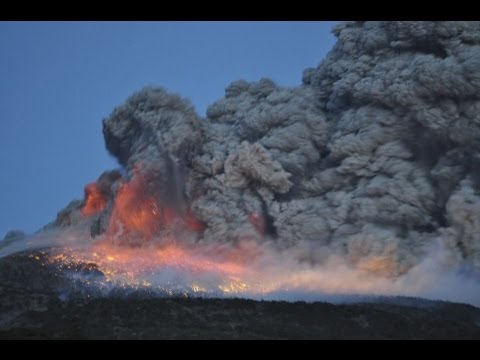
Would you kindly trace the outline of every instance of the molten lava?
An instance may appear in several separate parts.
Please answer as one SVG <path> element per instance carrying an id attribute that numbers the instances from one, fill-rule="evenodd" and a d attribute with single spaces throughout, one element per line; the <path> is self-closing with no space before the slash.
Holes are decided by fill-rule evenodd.
<path id="1" fill-rule="evenodd" d="M 104 195 L 103 195 L 99 186 L 97 183 L 94 182 L 89 184 L 85 188 L 85 204 L 81 211 L 82 215 L 86 216 L 90 216 L 96 214 L 104 209 L 106 205 L 107 200 Z"/>
<path id="2" fill-rule="evenodd" d="M 117 235 L 119 230 L 123 232 L 131 233 L 135 236 L 140 236 L 148 240 L 152 238 L 160 229 L 170 217 L 166 210 L 161 207 L 154 193 L 148 193 L 147 178 L 138 171 L 134 171 L 133 178 L 128 182 L 123 182 L 120 186 L 117 192 L 110 220 L 109 234 L 113 235 Z"/>

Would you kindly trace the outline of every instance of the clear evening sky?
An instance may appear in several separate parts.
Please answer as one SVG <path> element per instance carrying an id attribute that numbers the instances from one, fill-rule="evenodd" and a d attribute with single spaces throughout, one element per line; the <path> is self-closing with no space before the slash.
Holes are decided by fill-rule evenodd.
<path id="1" fill-rule="evenodd" d="M 224 95 L 224 89 L 230 82 L 240 79 L 255 81 L 263 77 L 270 78 L 280 85 L 293 86 L 300 84 L 303 68 L 317 66 L 331 48 L 335 40 L 330 30 L 335 22 L 0 22 L 0 240 L 9 229 L 20 229 L 31 233 L 55 218 L 57 213 L 73 199 L 82 197 L 84 185 L 94 180 L 104 171 L 118 167 L 116 161 L 105 150 L 100 121 L 135 91 L 147 85 L 162 86 L 191 100 L 200 115 L 204 116 L 207 106 Z"/>

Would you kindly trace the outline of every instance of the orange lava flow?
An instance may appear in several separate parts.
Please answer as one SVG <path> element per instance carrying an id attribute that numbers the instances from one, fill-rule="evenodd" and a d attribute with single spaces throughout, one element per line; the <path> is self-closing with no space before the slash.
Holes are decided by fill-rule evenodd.
<path id="1" fill-rule="evenodd" d="M 81 211 L 82 215 L 86 216 L 90 216 L 95 214 L 101 211 L 105 208 L 107 201 L 105 197 L 102 193 L 98 184 L 94 182 L 89 184 L 85 188 L 85 197 L 86 199 L 85 204 Z"/>

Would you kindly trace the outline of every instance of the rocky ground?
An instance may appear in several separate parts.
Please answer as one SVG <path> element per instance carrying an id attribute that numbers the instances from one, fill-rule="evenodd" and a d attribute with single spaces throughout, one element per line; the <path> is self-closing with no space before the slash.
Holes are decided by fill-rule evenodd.
<path id="1" fill-rule="evenodd" d="M 151 297 L 141 293 L 108 297 L 94 297 L 84 293 L 67 283 L 62 275 L 48 266 L 42 266 L 43 259 L 41 252 L 16 254 L 0 260 L 0 339 L 480 339 L 480 309 L 468 305 L 403 298 L 386 302 L 336 305 L 327 303 L 321 303 L 257 301 L 240 299 L 163 298 Z"/>

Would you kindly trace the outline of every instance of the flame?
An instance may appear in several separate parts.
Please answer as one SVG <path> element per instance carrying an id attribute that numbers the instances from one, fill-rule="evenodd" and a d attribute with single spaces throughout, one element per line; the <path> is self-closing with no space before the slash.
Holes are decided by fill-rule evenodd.
<path id="1" fill-rule="evenodd" d="M 84 190 L 85 194 L 85 204 L 81 211 L 82 215 L 86 216 L 90 216 L 96 214 L 104 209 L 107 201 L 104 195 L 103 195 L 99 186 L 96 182 L 94 182 L 87 185 Z"/>

